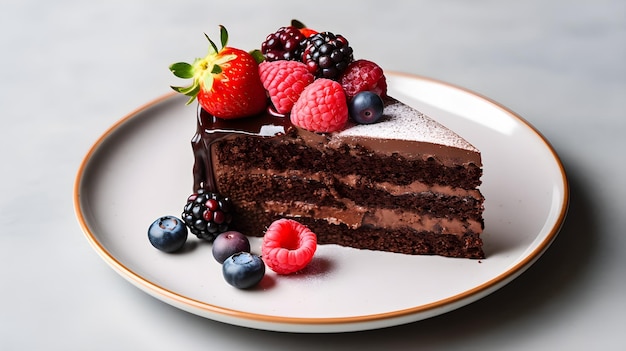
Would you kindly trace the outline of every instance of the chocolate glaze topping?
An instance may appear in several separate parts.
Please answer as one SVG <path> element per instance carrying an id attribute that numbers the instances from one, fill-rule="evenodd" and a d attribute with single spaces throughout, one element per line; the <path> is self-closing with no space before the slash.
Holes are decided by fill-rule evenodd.
<path id="1" fill-rule="evenodd" d="M 195 160 L 193 169 L 194 187 L 194 191 L 201 189 L 213 192 L 217 192 L 217 188 L 214 175 L 211 148 L 213 144 L 221 139 L 233 134 L 241 134 L 258 136 L 263 137 L 269 137 L 287 133 L 294 127 L 288 117 L 277 115 L 269 112 L 249 117 L 234 119 L 221 119 L 213 116 L 199 106 L 198 105 L 197 120 L 197 130 L 191 141 Z"/>

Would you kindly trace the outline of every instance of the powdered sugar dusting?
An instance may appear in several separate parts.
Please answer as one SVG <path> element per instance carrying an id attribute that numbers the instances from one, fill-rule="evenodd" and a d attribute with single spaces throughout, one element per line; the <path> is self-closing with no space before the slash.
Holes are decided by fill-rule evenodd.
<path id="1" fill-rule="evenodd" d="M 336 134 L 341 137 L 347 136 L 356 137 L 366 137 L 392 139 L 425 142 L 453 147 L 474 152 L 478 151 L 475 147 L 457 134 L 434 120 L 409 106 L 393 100 L 385 105 L 384 115 L 379 122 L 372 124 L 355 125 Z"/>

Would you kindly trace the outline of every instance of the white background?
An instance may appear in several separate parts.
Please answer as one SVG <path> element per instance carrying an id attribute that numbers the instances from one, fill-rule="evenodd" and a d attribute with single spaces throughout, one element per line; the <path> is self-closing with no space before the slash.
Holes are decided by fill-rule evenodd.
<path id="1" fill-rule="evenodd" d="M 361 350 L 424 349 L 614 350 L 626 348 L 625 218 L 626 194 L 624 158 L 626 121 L 626 8 L 624 1 L 452 1 L 250 1 L 60 1 L 9 0 L 0 4 L 0 118 L 2 122 L 0 149 L 0 349 L 5 350 L 255 350 L 340 348 Z M 371 59 L 386 69 L 428 76 L 471 89 L 510 108 L 534 125 L 553 145 L 565 165 L 571 188 L 571 210 L 559 237 L 545 255 L 520 278 L 486 298 L 448 314 L 407 325 L 374 331 L 324 335 L 290 334 L 252 330 L 218 323 L 179 310 L 142 293 L 109 268 L 88 244 L 73 214 L 72 193 L 75 174 L 87 150 L 107 128 L 137 107 L 169 91 L 169 85 L 179 83 L 166 68 L 171 63 L 204 55 L 206 44 L 202 32 L 216 36 L 218 23 L 226 25 L 231 35 L 230 45 L 248 49 L 259 47 L 265 35 L 288 23 L 294 17 L 314 27 L 346 35 L 359 57 Z"/>

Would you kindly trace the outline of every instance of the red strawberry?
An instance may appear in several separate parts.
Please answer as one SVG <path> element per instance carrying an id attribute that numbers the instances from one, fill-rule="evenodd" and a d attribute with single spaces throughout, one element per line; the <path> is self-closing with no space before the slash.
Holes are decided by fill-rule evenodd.
<path id="1" fill-rule="evenodd" d="M 365 91 L 371 91 L 382 97 L 386 96 L 387 90 L 386 78 L 385 77 L 382 68 L 373 62 L 365 60 L 358 60 L 349 64 L 345 71 L 341 75 L 338 80 L 341 84 L 345 91 L 349 100 L 360 92 Z"/>
<path id="2" fill-rule="evenodd" d="M 340 130 L 345 126 L 348 119 L 348 110 L 346 98 L 343 88 L 338 82 L 324 78 L 319 78 L 305 88 L 292 109 L 290 117 L 292 124 L 313 132 L 332 132 Z"/>
<path id="3" fill-rule="evenodd" d="M 266 61 L 259 64 L 259 73 L 261 81 L 264 87 L 268 92 L 271 100 L 277 112 L 281 114 L 286 114 L 290 112 L 293 106 L 302 92 L 309 84 L 313 82 L 315 77 L 308 70 L 305 64 L 297 61 L 278 60 L 270 62 Z"/>
<path id="4" fill-rule="evenodd" d="M 242 50 L 226 46 L 228 38 L 228 33 L 224 27 L 220 25 L 221 42 L 222 48 L 218 50 L 214 42 L 207 36 L 210 43 L 209 53 L 203 58 L 196 59 L 192 64 L 181 62 L 170 65 L 170 69 L 175 76 L 185 79 L 193 78 L 193 83 L 187 87 L 171 87 L 176 91 L 190 97 L 188 104 L 192 102 L 197 98 L 200 106 L 213 115 L 220 118 L 229 119 L 249 116 L 257 114 L 264 110 L 266 106 L 266 95 L 258 74 L 258 65 L 251 54 Z"/>
<path id="5" fill-rule="evenodd" d="M 268 228 L 264 236 L 262 246 L 262 257 L 265 263 L 274 271 L 279 274 L 290 274 L 298 271 L 304 268 L 312 259 L 317 247 L 317 236 L 308 227 L 294 220 L 288 219 L 279 219 L 271 224 Z"/>

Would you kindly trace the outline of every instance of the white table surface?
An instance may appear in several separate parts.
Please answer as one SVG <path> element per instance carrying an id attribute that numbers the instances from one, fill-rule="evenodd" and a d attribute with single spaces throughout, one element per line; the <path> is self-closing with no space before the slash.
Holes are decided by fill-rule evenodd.
<path id="1" fill-rule="evenodd" d="M 388 350 L 422 349 L 626 350 L 626 187 L 624 158 L 626 123 L 626 2 L 618 0 L 447 1 L 232 1 L 164 1 L 132 0 L 90 1 L 3 1 L 0 7 L 0 108 L 2 121 L 0 203 L 0 350 L 233 350 L 323 349 Z M 73 183 L 79 165 L 88 149 L 107 128 L 137 107 L 169 91 L 169 85 L 176 83 L 166 66 L 205 53 L 204 31 L 215 36 L 218 23 L 228 26 L 232 45 L 248 49 L 258 47 L 266 34 L 294 19 L 347 36 L 360 56 L 377 62 L 386 69 L 428 76 L 468 88 L 505 105 L 533 124 L 553 145 L 565 165 L 571 188 L 570 213 L 559 236 L 544 256 L 524 274 L 500 290 L 459 310 L 419 322 L 380 330 L 340 334 L 292 334 L 252 330 L 211 321 L 177 309 L 148 296 L 115 273 L 90 246 L 77 223 L 72 202 Z"/>

